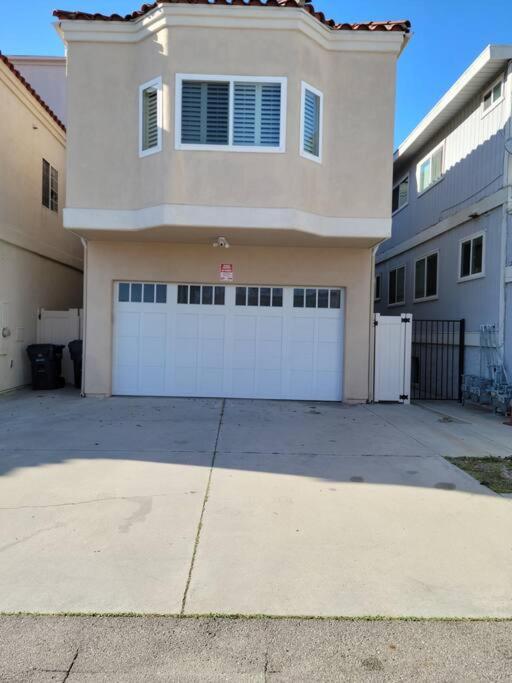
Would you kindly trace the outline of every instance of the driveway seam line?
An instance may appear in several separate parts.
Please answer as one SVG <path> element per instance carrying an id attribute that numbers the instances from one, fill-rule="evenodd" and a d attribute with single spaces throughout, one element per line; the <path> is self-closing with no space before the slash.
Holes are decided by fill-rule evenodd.
<path id="1" fill-rule="evenodd" d="M 190 586 L 197 553 L 198 549 L 206 506 L 209 496 L 210 489 L 213 471 L 218 450 L 218 446 L 225 408 L 226 399 L 223 399 L 222 402 L 217 431 L 207 484 L 195 539 L 192 556 L 186 583 L 181 606 L 180 616 L 184 616 L 188 594 Z"/>
<path id="2" fill-rule="evenodd" d="M 78 647 L 70 664 L 70 665 L 65 673 L 62 683 L 64 683 L 68 680 L 69 676 L 78 656 L 79 651 Z"/>
<path id="3" fill-rule="evenodd" d="M 414 440 L 415 441 L 424 448 L 428 450 L 430 447 L 425 444 L 417 438 L 409 434 L 405 431 L 392 422 L 386 417 L 384 415 L 380 415 L 371 410 L 370 406 L 365 404 L 365 408 L 373 415 L 382 419 L 389 425 L 393 427 L 403 435 Z M 432 449 L 435 455 L 442 457 L 441 453 Z M 424 457 L 420 455 L 419 457 Z"/>

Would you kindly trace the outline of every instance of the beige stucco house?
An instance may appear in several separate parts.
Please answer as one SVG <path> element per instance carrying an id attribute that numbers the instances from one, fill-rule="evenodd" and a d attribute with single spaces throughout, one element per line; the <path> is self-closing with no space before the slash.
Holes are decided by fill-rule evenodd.
<path id="1" fill-rule="evenodd" d="M 83 251 L 79 237 L 63 229 L 62 212 L 65 189 L 66 134 L 64 125 L 48 102 L 44 100 L 23 75 L 15 60 L 0 54 L 0 361 L 0 392 L 27 384 L 30 380 L 30 368 L 25 347 L 37 341 L 36 330 L 38 312 L 41 308 L 56 309 L 80 307 L 82 301 Z M 52 70 L 57 63 L 48 58 L 41 58 L 41 66 L 52 62 L 51 73 L 41 74 L 40 81 L 48 84 L 49 92 L 54 88 L 59 89 L 57 72 Z M 37 58 L 29 59 L 33 74 L 37 72 Z"/>
<path id="2" fill-rule="evenodd" d="M 303 0 L 237 2 L 185 0 L 159 0 L 127 16 L 56 11 L 57 27 L 66 44 L 68 63 L 68 154 L 65 226 L 86 240 L 85 348 L 84 391 L 86 395 L 175 395 L 367 401 L 370 381 L 373 254 L 376 246 L 389 235 L 396 63 L 409 33 L 409 22 L 335 24 Z"/>

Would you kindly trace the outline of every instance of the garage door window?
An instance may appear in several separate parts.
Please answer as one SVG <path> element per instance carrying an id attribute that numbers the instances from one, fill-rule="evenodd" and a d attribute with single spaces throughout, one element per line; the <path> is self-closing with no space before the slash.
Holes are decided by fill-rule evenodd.
<path id="1" fill-rule="evenodd" d="M 225 305 L 225 287 L 221 286 L 215 286 L 207 285 L 203 286 L 197 285 L 178 285 L 177 290 L 177 304 Z"/>
<path id="2" fill-rule="evenodd" d="M 294 308 L 324 308 L 339 309 L 341 305 L 341 295 L 340 290 L 331 289 L 299 288 L 294 288 Z"/>
<path id="3" fill-rule="evenodd" d="M 167 285 L 161 284 L 154 284 L 132 283 L 120 282 L 118 288 L 118 302 L 145 303 L 160 303 L 165 304 L 167 301 Z"/>
<path id="4" fill-rule="evenodd" d="M 283 288 L 259 287 L 237 287 L 235 295 L 235 306 L 283 307 Z"/>

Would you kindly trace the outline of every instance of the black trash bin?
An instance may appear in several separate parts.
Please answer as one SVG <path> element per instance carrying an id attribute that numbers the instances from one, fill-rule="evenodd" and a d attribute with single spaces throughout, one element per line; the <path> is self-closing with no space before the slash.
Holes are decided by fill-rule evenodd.
<path id="1" fill-rule="evenodd" d="M 74 386 L 77 388 L 81 388 L 82 364 L 82 358 L 83 344 L 82 340 L 72 340 L 68 345 L 70 355 L 74 365 Z"/>
<path id="2" fill-rule="evenodd" d="M 62 376 L 62 355 L 63 345 L 43 344 L 34 344 L 27 347 L 27 353 L 31 362 L 32 374 L 32 388 L 35 390 L 62 388 L 65 384 L 65 380 Z"/>

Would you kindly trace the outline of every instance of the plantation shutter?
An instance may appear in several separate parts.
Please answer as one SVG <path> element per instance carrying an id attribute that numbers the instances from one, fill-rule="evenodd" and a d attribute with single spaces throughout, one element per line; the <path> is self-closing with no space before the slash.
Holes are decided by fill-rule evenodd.
<path id="1" fill-rule="evenodd" d="M 320 107 L 320 97 L 306 88 L 305 94 L 304 113 L 303 111 L 304 121 L 304 133 L 303 146 L 305 152 L 317 157 L 319 156 Z"/>
<path id="2" fill-rule="evenodd" d="M 147 88 L 143 91 L 142 116 L 142 124 L 143 128 L 142 135 L 142 146 L 143 150 L 147 150 L 157 146 L 159 134 L 158 125 L 158 89 L 153 86 Z"/>
<path id="3" fill-rule="evenodd" d="M 281 84 L 242 83 L 234 83 L 234 124 L 233 141 L 235 145 L 280 147 L 281 102 Z"/>
<path id="4" fill-rule="evenodd" d="M 223 145 L 228 144 L 229 106 L 229 83 L 211 83 L 195 81 L 183 81 L 182 86 L 182 117 L 181 140 L 182 144 L 200 144 Z"/>

